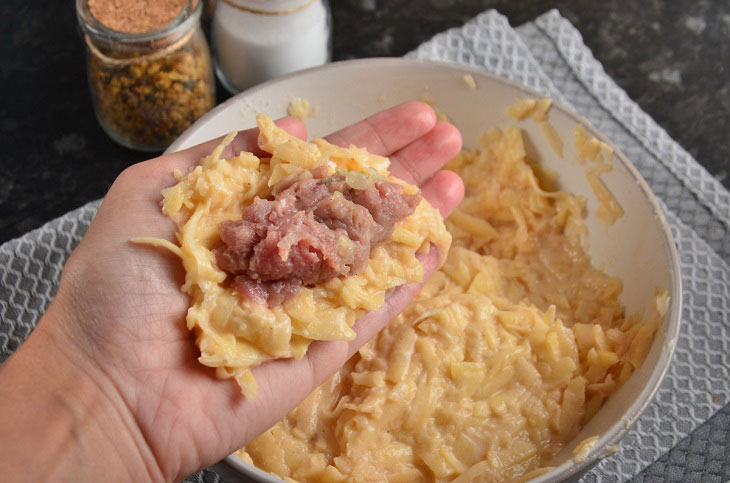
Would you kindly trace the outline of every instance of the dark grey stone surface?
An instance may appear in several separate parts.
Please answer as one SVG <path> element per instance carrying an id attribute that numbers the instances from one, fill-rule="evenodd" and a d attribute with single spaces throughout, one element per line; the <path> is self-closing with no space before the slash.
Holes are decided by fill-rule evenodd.
<path id="1" fill-rule="evenodd" d="M 583 34 L 585 41 L 613 78 L 711 173 L 730 186 L 730 0 L 648 0 L 636 3 L 623 0 L 422 0 L 332 0 L 335 60 L 359 57 L 400 56 L 442 30 L 460 25 L 483 10 L 495 8 L 507 16 L 515 27 L 552 8 L 558 8 Z M 72 2 L 7 0 L 0 3 L 0 144 L 3 148 L 0 173 L 0 242 L 13 238 L 91 200 L 102 197 L 115 178 L 126 166 L 150 157 L 118 146 L 105 135 L 95 120 L 86 83 L 85 56 Z M 375 10 L 362 10 L 354 5 L 376 6 Z M 219 101 L 227 97 L 219 85 Z"/>

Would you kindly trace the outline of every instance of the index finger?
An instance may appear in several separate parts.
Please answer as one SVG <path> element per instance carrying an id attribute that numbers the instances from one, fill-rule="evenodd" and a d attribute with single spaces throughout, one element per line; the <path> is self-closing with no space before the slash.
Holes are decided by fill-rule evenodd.
<path id="1" fill-rule="evenodd" d="M 462 142 L 460 133 L 452 124 L 437 121 L 433 109 L 427 104 L 417 101 L 410 101 L 372 115 L 364 120 L 340 130 L 325 139 L 332 143 L 343 146 L 353 145 L 366 148 L 369 152 L 390 157 L 391 165 L 391 173 L 409 183 L 420 186 L 440 169 L 460 151 Z"/>
<path id="2" fill-rule="evenodd" d="M 409 101 L 379 112 L 329 135 L 324 139 L 333 144 L 346 147 L 352 144 L 362 148 L 366 148 L 370 153 L 387 156 L 406 146 L 430 131 L 436 123 L 436 117 L 432 107 L 420 101 Z"/>

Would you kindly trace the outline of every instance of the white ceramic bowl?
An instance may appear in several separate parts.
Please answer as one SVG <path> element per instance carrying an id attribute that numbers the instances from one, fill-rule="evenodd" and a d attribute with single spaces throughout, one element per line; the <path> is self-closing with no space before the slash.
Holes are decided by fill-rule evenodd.
<path id="1" fill-rule="evenodd" d="M 541 164 L 559 174 L 559 188 L 586 197 L 588 204 L 589 247 L 594 264 L 623 280 L 622 300 L 629 314 L 644 312 L 657 290 L 668 290 L 671 298 L 668 313 L 645 361 L 625 385 L 610 397 L 598 413 L 556 457 L 551 464 L 555 469 L 534 481 L 576 479 L 609 453 L 651 401 L 670 362 L 679 330 L 681 291 L 678 257 L 666 220 L 650 189 L 637 171 L 615 146 L 615 169 L 601 177 L 625 210 L 625 216 L 609 227 L 594 216 L 598 203 L 581 168 L 574 159 L 573 125 L 580 124 L 592 136 L 612 144 L 586 120 L 560 105 L 553 105 L 550 111 L 550 122 L 564 142 L 564 158 L 558 157 L 534 121 L 520 122 Z M 397 103 L 426 96 L 435 102 L 461 131 L 465 146 L 474 146 L 477 135 L 492 127 L 516 123 L 504 110 L 521 98 L 543 97 L 534 91 L 481 71 L 451 64 L 400 59 L 369 59 L 340 62 L 300 72 L 260 85 L 240 94 L 217 107 L 194 124 L 173 143 L 169 151 L 180 150 L 231 131 L 255 126 L 255 114 L 262 112 L 274 118 L 285 115 L 291 97 L 304 97 L 319 108 L 317 118 L 307 120 L 310 137 L 319 137 Z M 232 481 L 275 482 L 279 480 L 230 456 L 216 467 Z M 581 440 L 596 435 L 600 437 L 586 458 L 579 462 L 572 460 L 572 450 Z M 462 77 L 471 74 L 479 87 L 475 90 L 469 88 Z"/>

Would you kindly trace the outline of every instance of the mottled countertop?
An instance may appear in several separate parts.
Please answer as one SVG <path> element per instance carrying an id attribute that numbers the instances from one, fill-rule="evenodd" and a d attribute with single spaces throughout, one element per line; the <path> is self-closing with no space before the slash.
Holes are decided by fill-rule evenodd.
<path id="1" fill-rule="evenodd" d="M 584 40 L 617 83 L 726 187 L 730 186 L 730 0 L 648 0 L 634 3 L 623 0 L 584 1 L 578 0 L 332 0 L 334 26 L 334 60 L 362 57 L 403 55 L 438 32 L 460 25 L 485 9 L 496 8 L 516 26 L 556 7 L 583 33 Z M 127 166 L 150 156 L 119 147 L 104 134 L 94 117 L 86 80 L 85 56 L 72 2 L 29 2 L 22 0 L 0 1 L 0 96 L 0 145 L 3 149 L 0 176 L 0 242 L 11 239 L 89 201 L 102 197 L 117 175 Z M 228 97 L 219 85 L 219 102 Z M 360 9 L 354 5 L 376 6 L 374 10 Z"/>

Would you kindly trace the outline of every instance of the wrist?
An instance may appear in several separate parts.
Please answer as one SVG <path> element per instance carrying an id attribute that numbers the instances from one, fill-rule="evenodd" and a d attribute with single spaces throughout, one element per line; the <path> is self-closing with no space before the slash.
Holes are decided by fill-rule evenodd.
<path id="1" fill-rule="evenodd" d="M 17 476 L 19 480 L 46 481 L 95 481 L 118 480 L 146 481 L 162 479 L 154 457 L 137 426 L 133 414 L 109 379 L 99 370 L 97 365 L 63 338 L 59 320 L 54 320 L 50 309 L 34 333 L 0 369 L 0 383 L 3 389 L 0 395 L 0 445 L 9 450 L 0 455 L 6 477 Z"/>

